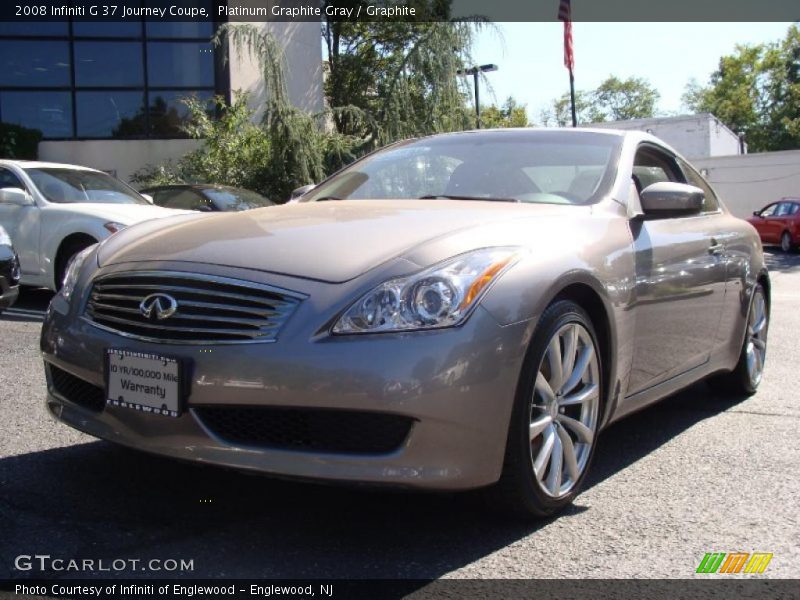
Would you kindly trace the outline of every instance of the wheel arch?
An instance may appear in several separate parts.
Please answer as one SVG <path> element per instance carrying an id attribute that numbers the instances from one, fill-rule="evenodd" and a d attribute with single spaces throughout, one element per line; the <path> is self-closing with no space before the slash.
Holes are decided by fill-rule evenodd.
<path id="1" fill-rule="evenodd" d="M 561 300 L 571 300 L 585 310 L 592 322 L 603 357 L 601 361 L 602 373 L 605 391 L 603 402 L 601 407 L 602 415 L 599 426 L 603 426 L 607 422 L 610 415 L 610 409 L 616 401 L 614 393 L 615 365 L 615 343 L 612 332 L 612 317 L 602 295 L 592 286 L 584 282 L 574 282 L 569 284 L 556 294 L 549 304 Z"/>
<path id="2" fill-rule="evenodd" d="M 771 283 L 768 272 L 764 267 L 758 274 L 756 278 L 757 283 L 762 285 L 763 290 L 764 288 L 768 316 L 771 311 Z"/>
<path id="3" fill-rule="evenodd" d="M 541 315 L 550 305 L 560 300 L 571 300 L 581 307 L 589 315 L 595 330 L 603 357 L 602 370 L 605 392 L 600 423 L 601 428 L 607 424 L 617 405 L 620 387 L 617 381 L 617 350 L 618 346 L 616 322 L 612 305 L 604 286 L 593 276 L 584 272 L 577 271 L 567 274 L 558 280 L 543 297 L 536 314 Z"/>
<path id="4" fill-rule="evenodd" d="M 99 242 L 93 235 L 82 232 L 76 232 L 68 235 L 62 239 L 55 254 L 52 276 L 56 291 L 60 286 L 60 282 L 58 282 L 58 275 L 62 261 L 66 259 L 69 250 L 81 244 L 88 246 Z"/>

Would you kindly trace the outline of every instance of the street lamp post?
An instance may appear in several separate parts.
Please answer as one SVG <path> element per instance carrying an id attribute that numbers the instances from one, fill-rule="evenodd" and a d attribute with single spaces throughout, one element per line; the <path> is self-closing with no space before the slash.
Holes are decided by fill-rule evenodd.
<path id="1" fill-rule="evenodd" d="M 474 66 L 467 69 L 458 69 L 457 74 L 461 76 L 467 76 L 472 75 L 474 83 L 475 106 L 476 116 L 476 128 L 481 129 L 479 91 L 479 75 L 483 72 L 489 72 L 498 70 L 498 66 L 495 64 L 485 64 L 487 65 Z"/>

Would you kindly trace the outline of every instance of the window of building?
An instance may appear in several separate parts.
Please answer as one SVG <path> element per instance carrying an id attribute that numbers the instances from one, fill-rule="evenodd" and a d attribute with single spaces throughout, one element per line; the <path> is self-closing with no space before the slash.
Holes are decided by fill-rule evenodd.
<path id="1" fill-rule="evenodd" d="M 72 113 L 72 96 L 70 92 L 64 91 L 1 91 L 0 96 L 0 114 L 3 122 L 19 125 L 41 131 L 44 138 L 70 138 L 74 136 Z"/>
<path id="2" fill-rule="evenodd" d="M 143 87 L 144 80 L 143 57 L 141 43 L 113 41 L 89 42 L 82 41 L 74 43 L 75 77 L 75 87 Z"/>
<path id="3" fill-rule="evenodd" d="M 70 65 L 69 44 L 65 41 L 47 41 L 15 40 L 4 39 L 0 41 L 0 87 L 51 87 L 68 86 L 70 82 Z"/>
<path id="4" fill-rule="evenodd" d="M 47 23 L 0 23 L 0 121 L 40 130 L 44 139 L 163 138 L 185 137 L 184 126 L 189 114 L 181 99 L 191 95 L 211 105 L 214 94 L 227 95 L 227 83 L 221 80 L 217 53 L 210 40 L 214 32 L 213 23 L 139 22 L 73 22 Z"/>
<path id="5" fill-rule="evenodd" d="M 188 91 L 184 90 L 178 91 L 154 91 L 150 92 L 149 120 L 152 134 L 158 137 L 165 137 L 176 131 L 182 131 L 189 119 L 189 112 L 185 100 L 193 98 L 205 104 L 207 114 L 212 115 L 214 111 L 213 100 L 213 93 L 209 91 Z"/>
<path id="6" fill-rule="evenodd" d="M 77 137 L 82 138 L 134 138 L 145 137 L 147 133 L 145 114 L 144 93 L 135 91 L 78 91 L 76 95 Z"/>
<path id="7" fill-rule="evenodd" d="M 210 42 L 148 42 L 147 46 L 148 64 L 148 85 L 155 87 L 214 87 L 214 49 Z"/>

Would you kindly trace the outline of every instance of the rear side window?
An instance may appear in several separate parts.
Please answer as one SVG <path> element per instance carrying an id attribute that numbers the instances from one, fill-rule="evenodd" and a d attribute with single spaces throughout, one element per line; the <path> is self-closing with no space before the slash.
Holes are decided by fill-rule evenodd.
<path id="1" fill-rule="evenodd" d="M 716 212 L 719 208 L 719 202 L 718 198 L 710 186 L 706 181 L 696 170 L 683 160 L 677 159 L 686 177 L 687 183 L 698 187 L 704 191 L 703 212 Z"/>
<path id="2" fill-rule="evenodd" d="M 195 210 L 201 210 L 203 206 L 210 210 L 210 202 L 192 190 L 180 189 L 171 189 L 158 192 L 158 197 L 154 199 L 155 203 L 161 206 L 174 209 Z"/>

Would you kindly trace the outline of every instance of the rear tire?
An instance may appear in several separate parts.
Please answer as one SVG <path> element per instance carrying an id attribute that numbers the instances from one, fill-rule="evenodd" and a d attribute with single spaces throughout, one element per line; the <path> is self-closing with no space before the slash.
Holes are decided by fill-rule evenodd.
<path id="1" fill-rule="evenodd" d="M 786 253 L 790 253 L 794 250 L 794 246 L 790 232 L 784 231 L 781 237 L 780 244 L 782 251 Z"/>
<path id="2" fill-rule="evenodd" d="M 543 518 L 561 511 L 572 502 L 577 495 L 589 470 L 594 453 L 603 401 L 602 360 L 594 327 L 587 313 L 573 301 L 563 300 L 554 303 L 543 313 L 523 367 L 509 427 L 504 465 L 501 478 L 491 491 L 493 499 L 503 510 L 519 516 Z"/>
<path id="3" fill-rule="evenodd" d="M 765 291 L 760 283 L 755 286 L 751 299 L 744 340 L 739 358 L 733 371 L 712 377 L 708 382 L 712 388 L 720 392 L 736 395 L 751 395 L 755 393 L 761 381 L 765 364 L 769 317 Z"/>

